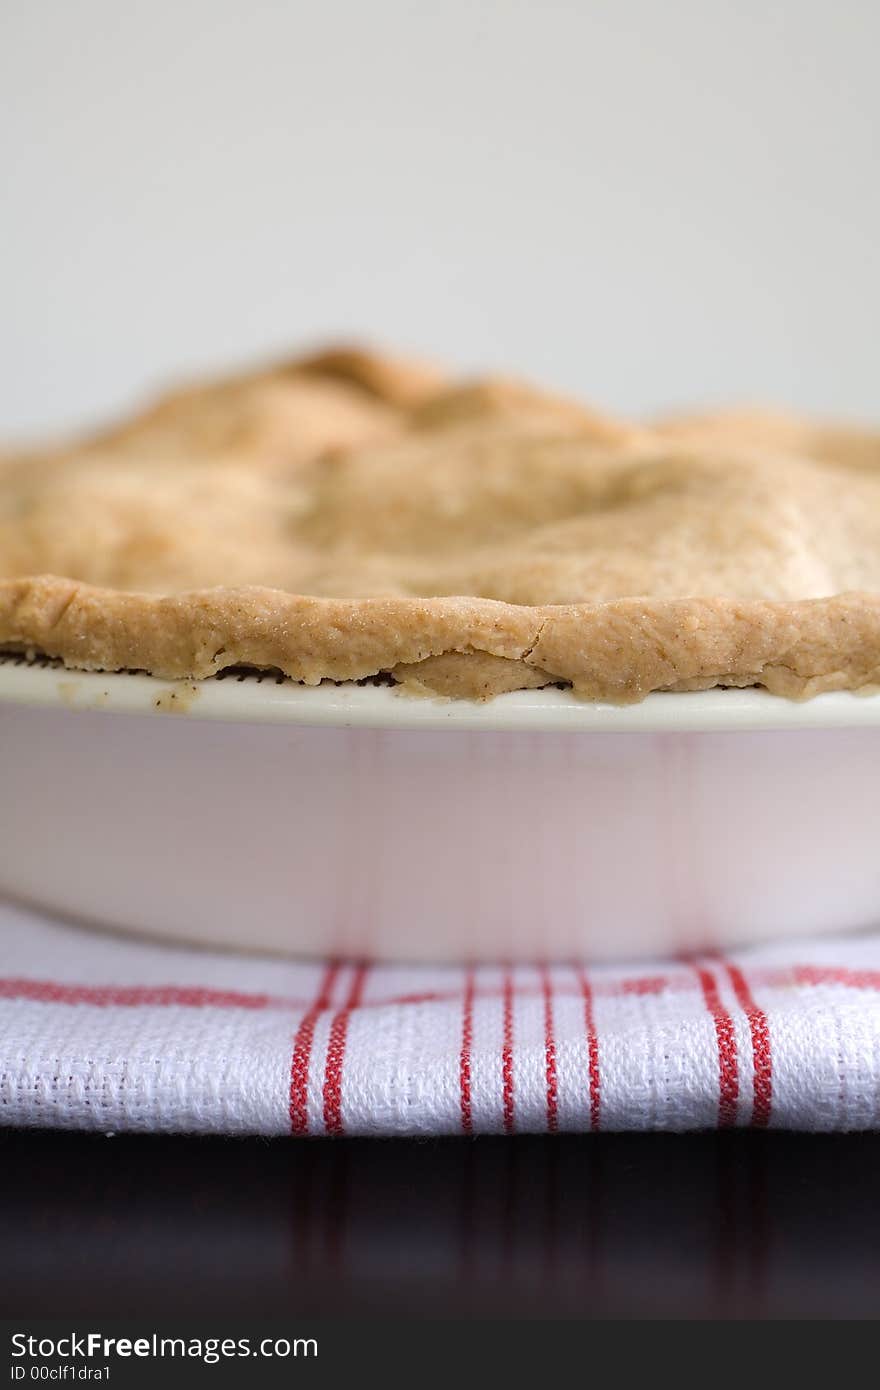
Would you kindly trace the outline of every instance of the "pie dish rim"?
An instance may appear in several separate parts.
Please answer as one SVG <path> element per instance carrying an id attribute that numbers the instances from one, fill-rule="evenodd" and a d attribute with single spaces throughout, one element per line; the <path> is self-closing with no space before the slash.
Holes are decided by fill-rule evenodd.
<path id="1" fill-rule="evenodd" d="M 559 687 L 507 692 L 487 701 L 414 695 L 397 686 L 372 682 L 326 682 L 308 687 L 276 673 L 233 669 L 204 680 L 168 680 L 138 672 L 91 672 L 68 669 L 59 660 L 0 651 L 0 704 L 149 716 L 161 715 L 242 723 L 397 730 L 428 730 L 617 733 L 696 733 L 880 727 L 880 692 L 830 691 L 799 701 L 784 699 L 759 687 L 680 692 L 653 692 L 637 703 L 624 705 L 583 699 Z"/>

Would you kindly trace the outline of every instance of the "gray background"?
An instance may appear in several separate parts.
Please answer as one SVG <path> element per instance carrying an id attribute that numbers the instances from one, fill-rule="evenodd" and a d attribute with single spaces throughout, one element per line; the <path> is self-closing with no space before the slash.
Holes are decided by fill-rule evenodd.
<path id="1" fill-rule="evenodd" d="M 874 0 L 433 0 L 294 0 L 151 0 L 0 0 L 0 155 L 3 169 L 0 274 L 0 429 L 7 437 L 72 426 L 118 409 L 182 371 L 212 369 L 332 336 L 358 336 L 435 355 L 468 369 L 488 365 L 530 374 L 624 412 L 690 402 L 773 400 L 816 411 L 879 417 L 877 329 L 880 306 L 880 5 Z"/>

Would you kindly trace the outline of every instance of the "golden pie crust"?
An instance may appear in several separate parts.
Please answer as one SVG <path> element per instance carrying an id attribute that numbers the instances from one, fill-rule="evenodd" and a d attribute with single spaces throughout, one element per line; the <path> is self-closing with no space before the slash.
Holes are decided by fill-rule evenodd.
<path id="1" fill-rule="evenodd" d="M 584 697 L 628 701 L 658 690 L 757 685 L 790 697 L 880 683 L 880 435 L 754 413 L 669 419 L 646 426 L 615 420 L 525 384 L 496 379 L 456 384 L 424 365 L 345 348 L 171 394 L 126 424 L 65 447 L 0 462 L 0 645 L 44 652 L 80 669 L 141 669 L 166 678 L 205 678 L 233 664 L 278 669 L 307 684 L 388 674 L 411 692 L 479 699 L 563 681 Z"/>

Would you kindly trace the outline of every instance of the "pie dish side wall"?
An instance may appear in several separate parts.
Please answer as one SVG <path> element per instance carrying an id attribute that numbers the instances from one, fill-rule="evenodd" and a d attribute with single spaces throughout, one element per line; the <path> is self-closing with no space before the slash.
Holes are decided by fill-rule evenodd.
<path id="1" fill-rule="evenodd" d="M 880 753 L 880 726 L 699 731 L 670 727 L 617 732 L 543 727 L 376 727 L 372 724 L 227 721 L 167 713 L 122 715 L 67 707 L 68 700 L 8 700 L 0 709 L 4 823 L 0 843 L 0 892 L 85 921 L 182 940 L 276 952 L 420 960 L 640 957 L 875 924 L 880 917 L 880 890 L 874 809 Z M 401 696 L 377 690 L 377 708 L 401 709 Z M 684 723 L 692 696 L 666 696 Z"/>

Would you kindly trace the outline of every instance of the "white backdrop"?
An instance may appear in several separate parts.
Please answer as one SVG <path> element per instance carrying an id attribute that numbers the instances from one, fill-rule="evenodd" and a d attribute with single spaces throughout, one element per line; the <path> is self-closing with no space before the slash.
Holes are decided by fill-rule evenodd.
<path id="1" fill-rule="evenodd" d="M 181 371 L 210 369 L 331 336 L 357 335 L 439 356 L 467 368 L 489 365 L 532 374 L 626 412 L 685 402 L 773 399 L 810 409 L 880 417 L 880 177 L 880 6 L 873 0 L 605 0 L 170 0 L 1 0 L 0 39 L 2 198 L 0 277 L 0 430 L 7 437 L 72 426 L 118 408 Z"/>

